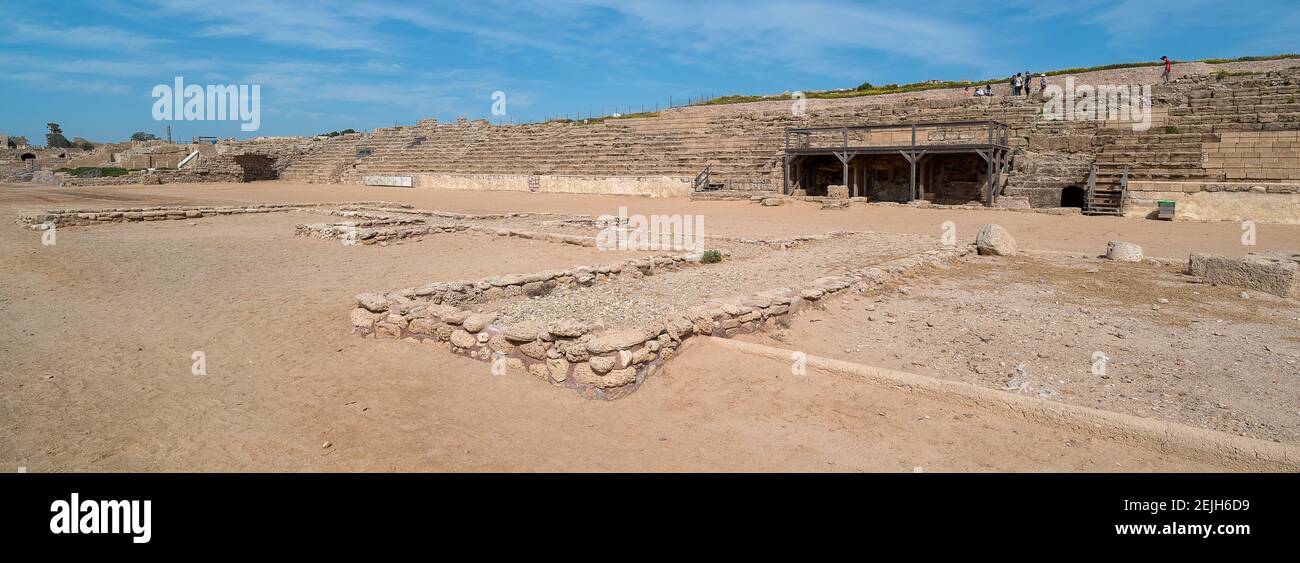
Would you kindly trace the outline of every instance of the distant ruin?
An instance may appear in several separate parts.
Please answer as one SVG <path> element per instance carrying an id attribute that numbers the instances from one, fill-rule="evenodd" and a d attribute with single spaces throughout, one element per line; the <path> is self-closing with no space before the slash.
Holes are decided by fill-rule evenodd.
<path id="1" fill-rule="evenodd" d="M 1125 122 L 1044 119 L 1045 96 L 964 97 L 958 89 L 942 95 L 881 96 L 813 101 L 807 112 L 794 112 L 786 101 L 679 107 L 647 117 L 552 122 L 524 125 L 492 125 L 483 120 L 420 120 L 417 125 L 316 137 L 274 138 L 181 145 L 155 141 L 104 146 L 97 149 L 0 149 L 0 177 L 19 182 L 34 169 L 53 170 L 111 166 L 129 170 L 125 175 L 98 178 L 56 173 L 63 185 L 275 180 L 460 189 L 683 196 L 707 191 L 724 194 L 779 193 L 794 197 L 832 198 L 829 186 L 846 186 L 846 196 L 873 202 L 1000 205 L 1043 208 L 1070 207 L 1094 214 L 1154 216 L 1158 200 L 1173 202 L 1181 219 L 1300 222 L 1300 68 L 1276 64 L 1263 71 L 1192 75 L 1151 89 L 1149 130 L 1136 131 Z M 915 124 L 998 123 L 998 139 L 984 138 L 986 148 L 957 151 L 922 146 L 867 156 L 862 147 L 805 154 L 786 146 L 786 132 L 864 126 L 890 129 L 907 137 Z M 943 137 L 957 134 L 956 128 L 923 127 L 921 145 L 966 143 Z M 894 146 L 912 146 L 902 136 Z"/>

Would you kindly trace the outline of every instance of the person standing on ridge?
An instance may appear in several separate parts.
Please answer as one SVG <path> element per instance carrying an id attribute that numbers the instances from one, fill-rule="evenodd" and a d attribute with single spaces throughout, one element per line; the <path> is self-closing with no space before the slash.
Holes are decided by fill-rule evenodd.
<path id="1" fill-rule="evenodd" d="M 1168 84 L 1170 82 L 1170 78 L 1172 69 L 1172 61 L 1166 56 L 1162 56 L 1161 59 L 1163 61 L 1164 65 L 1161 76 L 1164 84 Z"/>

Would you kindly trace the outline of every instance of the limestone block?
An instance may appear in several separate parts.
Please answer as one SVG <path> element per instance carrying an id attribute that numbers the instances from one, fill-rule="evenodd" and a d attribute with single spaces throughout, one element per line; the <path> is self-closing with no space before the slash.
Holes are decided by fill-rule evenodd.
<path id="1" fill-rule="evenodd" d="M 1239 259 L 1207 254 L 1193 254 L 1189 259 L 1189 274 L 1201 277 L 1205 282 L 1254 290 L 1283 297 L 1300 298 L 1300 252 L 1264 252 L 1251 254 Z"/>
<path id="2" fill-rule="evenodd" d="M 1140 262 L 1143 258 L 1143 253 L 1141 247 L 1135 244 L 1122 241 L 1109 241 L 1107 245 L 1106 258 L 1113 261 L 1130 262 Z"/>
<path id="3" fill-rule="evenodd" d="M 462 348 L 470 348 L 474 346 L 478 343 L 477 338 L 466 330 L 458 329 L 453 331 L 450 337 L 452 345 Z"/>
<path id="4" fill-rule="evenodd" d="M 562 382 L 566 380 L 568 376 L 569 363 L 564 358 L 550 358 L 546 360 L 546 366 L 551 378 L 555 381 Z"/>
<path id="5" fill-rule="evenodd" d="M 364 308 L 358 307 L 353 310 L 351 314 L 351 320 L 354 327 L 367 329 L 372 328 L 382 315 L 376 313 L 372 313 Z"/>
<path id="6" fill-rule="evenodd" d="M 481 331 L 495 319 L 495 314 L 487 313 L 472 313 L 467 316 L 462 323 L 464 329 L 469 332 L 477 332 Z"/>
<path id="7" fill-rule="evenodd" d="M 639 345 L 647 339 L 643 331 L 635 330 L 618 330 L 599 335 L 591 339 L 586 345 L 587 351 L 593 354 L 602 354 L 630 348 Z"/>
<path id="8" fill-rule="evenodd" d="M 1002 227 L 996 224 L 985 224 L 979 229 L 976 239 L 977 250 L 980 255 L 992 255 L 1007 256 L 1017 254 L 1017 244 L 1014 238 Z"/>
<path id="9" fill-rule="evenodd" d="M 384 295 L 376 293 L 363 293 L 357 295 L 356 299 L 359 305 L 372 312 L 378 313 L 387 311 L 391 303 Z"/>

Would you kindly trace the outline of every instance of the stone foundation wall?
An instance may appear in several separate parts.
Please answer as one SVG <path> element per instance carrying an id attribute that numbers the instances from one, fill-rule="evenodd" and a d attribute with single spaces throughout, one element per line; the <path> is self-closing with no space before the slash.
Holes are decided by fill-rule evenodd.
<path id="1" fill-rule="evenodd" d="M 325 208 L 367 205 L 400 205 L 384 202 L 360 202 L 352 203 L 267 204 L 244 206 L 162 206 L 30 211 L 19 212 L 17 223 L 24 226 L 40 227 L 45 225 L 64 226 L 80 226 L 116 222 L 128 222 L 193 219 L 208 217 L 260 213 L 310 211 Z"/>
<path id="2" fill-rule="evenodd" d="M 504 175 L 482 174 L 469 175 L 453 174 L 415 174 L 413 178 L 413 186 L 420 187 L 482 191 L 513 191 L 586 194 L 639 195 L 654 197 L 684 197 L 692 193 L 690 180 L 686 178 L 622 176 L 596 177 L 533 175 Z"/>
<path id="3" fill-rule="evenodd" d="M 354 330 L 363 337 L 400 339 L 448 348 L 454 353 L 500 365 L 507 371 L 528 374 L 550 384 L 573 389 L 589 399 L 616 399 L 629 394 L 673 356 L 693 334 L 727 337 L 763 329 L 767 324 L 850 288 L 877 285 L 917 268 L 941 265 L 973 251 L 970 247 L 936 250 L 837 275 L 819 278 L 800 288 L 779 288 L 715 303 L 704 304 L 668 314 L 665 322 L 648 326 L 594 327 L 572 319 L 561 319 L 544 325 L 525 323 L 508 326 L 497 325 L 494 313 L 474 313 L 465 308 L 503 298 L 543 295 L 558 288 L 616 283 L 620 278 L 654 276 L 657 270 L 673 270 L 685 267 L 711 267 L 698 262 L 698 255 L 660 256 L 607 265 L 492 277 L 474 281 L 439 283 L 382 294 L 372 293 L 357 295 L 357 306 L 350 314 Z"/>

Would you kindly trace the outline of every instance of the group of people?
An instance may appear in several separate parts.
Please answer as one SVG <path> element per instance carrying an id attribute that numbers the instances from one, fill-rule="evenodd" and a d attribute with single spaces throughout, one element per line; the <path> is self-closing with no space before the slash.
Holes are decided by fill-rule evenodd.
<path id="1" fill-rule="evenodd" d="M 1012 77 L 1009 83 L 1012 95 L 1029 97 L 1033 91 L 1034 76 L 1028 72 L 1022 72 Z M 969 86 L 965 89 L 968 96 L 981 97 L 988 97 L 993 96 L 993 89 L 991 84 L 987 84 L 977 87 L 972 95 Z M 1172 70 L 1172 61 L 1166 56 L 1162 56 L 1161 61 L 1163 65 L 1161 76 L 1163 83 L 1168 84 L 1171 78 Z M 1038 78 L 1038 93 L 1043 93 L 1047 87 L 1047 75 L 1039 73 Z"/>
<path id="2" fill-rule="evenodd" d="M 1012 95 L 1029 97 L 1033 92 L 1033 84 L 1034 78 L 1032 74 L 1028 72 L 1018 73 L 1011 79 L 1010 84 Z M 987 84 L 977 87 L 973 94 L 969 94 L 969 87 L 966 88 L 967 94 L 976 97 L 986 97 L 993 96 L 993 89 L 991 84 Z M 1038 92 L 1041 93 L 1047 89 L 1047 78 L 1045 74 L 1038 75 Z"/>
<path id="3" fill-rule="evenodd" d="M 1018 73 L 1012 77 L 1010 83 L 1012 94 L 1018 96 L 1023 95 L 1027 98 L 1033 91 L 1033 75 L 1027 71 L 1022 73 Z M 1039 94 L 1047 89 L 1047 80 L 1046 75 L 1040 73 L 1039 78 Z"/>

